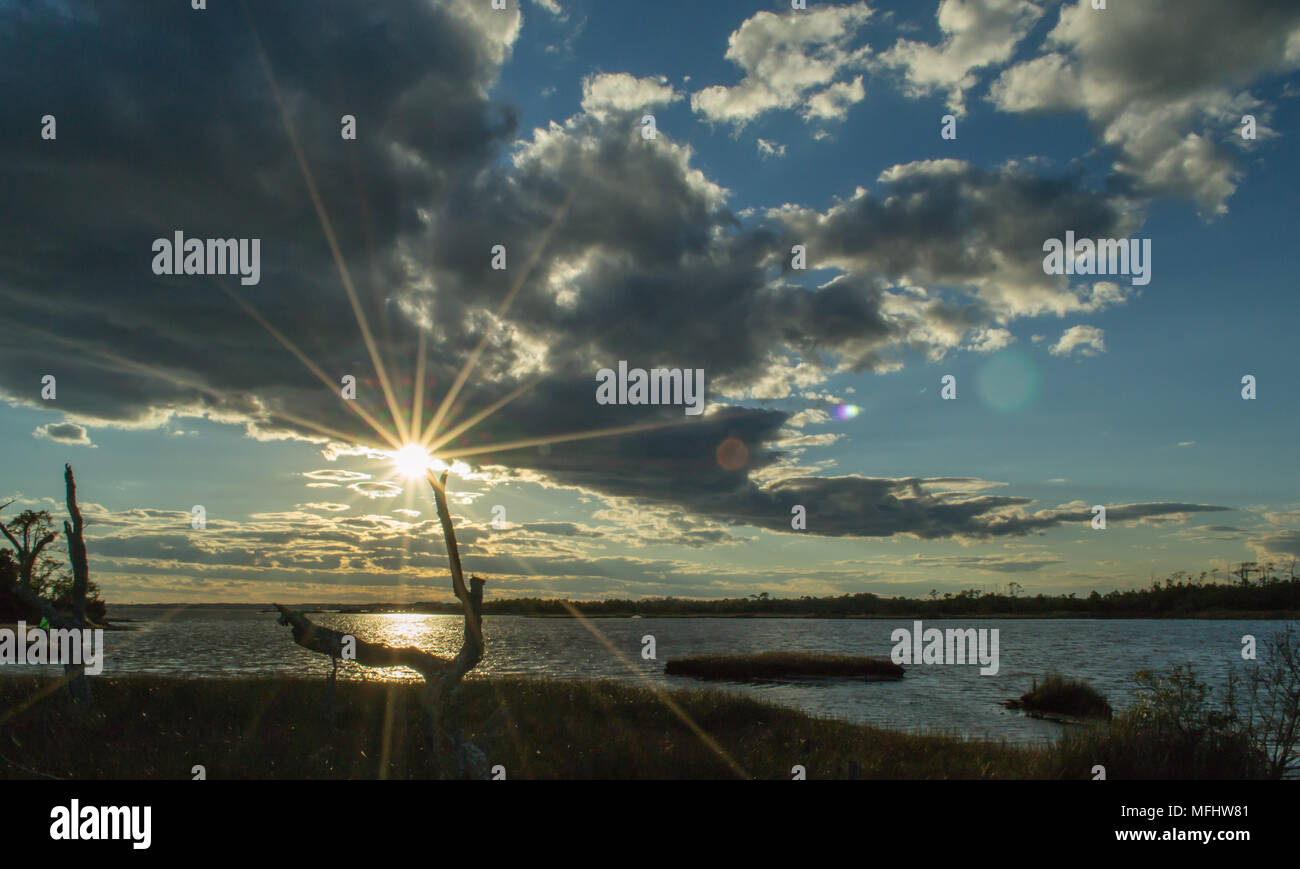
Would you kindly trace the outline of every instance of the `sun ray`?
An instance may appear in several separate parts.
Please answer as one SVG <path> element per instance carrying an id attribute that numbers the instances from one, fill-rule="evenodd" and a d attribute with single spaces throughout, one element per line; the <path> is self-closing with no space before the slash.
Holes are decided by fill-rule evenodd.
<path id="1" fill-rule="evenodd" d="M 494 319 L 499 322 L 528 278 L 555 231 L 571 206 L 578 191 L 574 187 L 542 235 L 523 268 L 494 313 Z M 430 432 L 435 432 L 456 399 L 494 332 L 491 325 L 485 332 L 459 372 L 429 424 L 428 431 L 419 438 L 423 442 Z"/>
<path id="2" fill-rule="evenodd" d="M 173 371 L 159 368 L 87 344 L 55 333 L 47 332 L 36 327 L 28 327 L 33 333 L 73 348 L 82 353 L 99 357 L 122 367 L 172 384 L 179 387 L 198 391 L 218 400 L 225 400 L 227 396 L 199 381 L 178 374 Z M 379 451 L 382 447 L 353 433 L 347 433 L 278 408 L 270 413 L 275 416 L 343 442 L 366 447 Z"/>
<path id="3" fill-rule="evenodd" d="M 715 739 L 705 731 L 667 691 L 647 678 L 645 672 L 634 665 L 625 654 L 618 648 L 579 610 L 567 600 L 559 601 L 571 615 L 600 642 L 617 659 L 647 687 L 663 705 L 667 708 L 693 732 L 712 751 L 727 764 L 739 778 L 748 779 L 752 777 L 726 751 Z"/>
<path id="4" fill-rule="evenodd" d="M 409 432 L 407 436 L 408 441 L 415 441 L 419 438 L 423 442 L 420 432 L 425 386 L 424 382 L 426 363 L 426 330 L 421 326 L 418 330 L 418 337 L 411 417 Z"/>
<path id="5" fill-rule="evenodd" d="M 335 264 L 380 383 L 396 431 L 403 431 L 406 426 L 386 369 L 374 339 L 325 207 L 283 102 L 269 59 L 265 53 L 254 23 L 245 4 L 243 12 L 251 30 L 259 57 L 292 149 L 307 186 L 312 203 L 331 251 Z"/>
<path id="6" fill-rule="evenodd" d="M 449 442 L 457 436 L 482 421 L 513 400 L 536 386 L 543 379 L 539 376 L 530 380 L 479 412 L 443 433 L 435 442 L 426 445 L 430 452 L 436 453 L 438 449 Z M 435 434 L 434 430 L 430 428 L 430 435 Z"/>
<path id="7" fill-rule="evenodd" d="M 337 386 L 326 373 L 289 339 L 234 291 L 218 282 L 218 286 L 296 357 L 332 392 L 337 391 Z M 358 415 L 370 425 L 373 430 L 395 449 L 399 449 L 402 445 L 396 431 L 391 432 L 358 402 L 344 399 L 340 397 L 345 406 Z"/>
<path id="8" fill-rule="evenodd" d="M 545 436 L 489 445 L 459 449 L 440 453 L 439 458 L 446 460 L 517 449 L 627 434 L 689 424 L 683 420 L 667 420 L 600 429 L 549 436 Z"/>

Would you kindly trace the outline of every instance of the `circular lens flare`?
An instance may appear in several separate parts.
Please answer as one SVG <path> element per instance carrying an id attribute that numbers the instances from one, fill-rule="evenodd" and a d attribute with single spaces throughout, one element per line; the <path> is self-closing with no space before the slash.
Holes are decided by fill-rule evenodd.
<path id="1" fill-rule="evenodd" d="M 854 405 L 848 404 L 840 404 L 834 410 L 835 416 L 842 421 L 850 420 L 858 416 L 860 412 L 860 408 Z"/>
<path id="2" fill-rule="evenodd" d="M 737 471 L 745 467 L 748 461 L 749 453 L 747 446 L 743 441 L 735 437 L 729 437 L 720 443 L 716 450 L 716 456 L 718 464 L 727 471 Z"/>

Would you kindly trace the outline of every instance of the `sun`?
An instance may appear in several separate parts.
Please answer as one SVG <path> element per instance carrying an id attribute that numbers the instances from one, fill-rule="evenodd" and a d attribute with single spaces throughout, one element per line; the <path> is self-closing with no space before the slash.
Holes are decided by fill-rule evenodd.
<path id="1" fill-rule="evenodd" d="M 425 477 L 432 466 L 433 459 L 422 445 L 415 443 L 407 443 L 392 454 L 398 472 L 407 479 L 417 479 Z"/>

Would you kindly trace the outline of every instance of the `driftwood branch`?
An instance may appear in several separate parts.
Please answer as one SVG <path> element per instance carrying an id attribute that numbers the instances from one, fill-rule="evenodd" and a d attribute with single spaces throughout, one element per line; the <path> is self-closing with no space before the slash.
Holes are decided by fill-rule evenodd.
<path id="1" fill-rule="evenodd" d="M 448 555 L 454 593 L 461 602 L 465 616 L 465 641 L 460 654 L 465 654 L 468 646 L 473 657 L 461 675 L 476 665 L 481 658 L 484 648 L 481 627 L 482 579 L 473 578 L 479 583 L 476 593 L 466 587 L 456 539 L 446 497 L 447 471 L 437 481 L 430 472 L 428 479 L 434 493 L 436 507 L 444 535 L 445 545 Z"/>
<path id="2" fill-rule="evenodd" d="M 440 677 L 452 667 L 454 660 L 434 655 L 414 647 L 397 648 L 361 640 L 345 633 L 315 624 L 300 613 L 275 603 L 281 615 L 278 623 L 291 627 L 294 641 L 305 648 L 337 659 L 345 657 L 345 645 L 348 637 L 354 641 L 355 658 L 347 659 L 365 667 L 407 667 L 418 672 L 427 680 Z"/>
<path id="3" fill-rule="evenodd" d="M 484 778 L 487 774 L 487 759 L 482 751 L 463 737 L 458 720 L 458 688 L 463 677 L 481 661 L 485 647 L 481 629 L 484 580 L 474 575 L 466 585 L 453 524 L 446 498 L 446 473 L 439 479 L 427 476 L 433 492 L 448 556 L 453 590 L 464 611 L 464 641 L 456 656 L 450 660 L 414 647 L 399 648 L 361 640 L 345 633 L 315 624 L 300 612 L 275 604 L 280 613 L 279 623 L 290 627 L 295 642 L 308 650 L 330 656 L 335 662 L 344 657 L 345 643 L 355 654 L 347 659 L 366 667 L 405 666 L 420 673 L 427 685 L 422 700 L 425 712 L 425 734 L 431 748 L 442 753 L 450 778 Z"/>

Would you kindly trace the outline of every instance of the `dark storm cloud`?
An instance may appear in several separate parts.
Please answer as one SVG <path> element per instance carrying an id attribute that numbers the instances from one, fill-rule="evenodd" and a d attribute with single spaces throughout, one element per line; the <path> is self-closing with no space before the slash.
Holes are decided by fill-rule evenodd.
<path id="1" fill-rule="evenodd" d="M 253 30 L 234 4 L 196 13 L 183 3 L 154 6 L 107 1 L 66 15 L 51 9 L 0 9 L 0 94 L 7 251 L 0 260 L 0 296 L 21 337 L 2 351 L 0 389 L 20 399 L 32 400 L 43 373 L 59 376 L 61 406 L 84 416 L 120 422 L 152 417 L 151 410 L 200 404 L 236 418 L 265 419 L 279 405 L 338 423 L 346 419 L 316 395 L 322 386 L 218 288 L 233 279 L 152 275 L 151 242 L 180 228 L 189 237 L 256 237 L 262 240 L 262 284 L 239 292 L 334 375 L 370 368 L 259 58 Z M 314 178 L 378 332 L 390 320 L 374 283 L 398 233 L 414 224 L 416 205 L 437 195 L 460 173 L 477 171 L 513 129 L 513 115 L 482 96 L 495 73 L 491 38 L 435 4 L 260 4 L 251 15 Z M 43 142 L 33 124 L 46 113 L 57 117 L 58 139 Z M 341 140 L 339 117 L 356 114 L 360 133 L 354 143 Z M 384 344 L 399 347 L 409 335 L 398 334 Z M 109 361 L 95 351 L 141 364 Z"/>
<path id="2" fill-rule="evenodd" d="M 1023 497 L 983 495 L 954 500 L 920 479 L 885 479 L 850 476 L 788 478 L 762 489 L 749 483 L 724 497 L 696 498 L 689 506 L 718 520 L 750 524 L 776 531 L 790 531 L 791 508 L 798 505 L 806 509 L 808 534 L 835 537 L 889 537 L 899 534 L 924 539 L 958 538 L 971 539 L 1020 536 L 1071 523 L 1087 526 L 1094 516 L 1090 510 L 1045 510 L 1029 513 L 1024 510 L 1033 501 Z M 1228 508 L 1176 503 L 1117 505 L 1107 509 L 1107 521 L 1116 522 L 1200 512 L 1219 512 Z"/>
<path id="3" fill-rule="evenodd" d="M 877 369 L 904 345 L 940 352 L 957 347 L 966 331 L 1021 315 L 1094 309 L 1098 302 L 1045 278 L 1040 267 L 1042 232 L 1060 227 L 1114 236 L 1127 222 L 1121 201 L 1011 166 L 991 173 L 949 160 L 895 167 L 880 176 L 881 196 L 856 195 L 821 214 L 792 205 L 747 228 L 726 206 L 726 193 L 691 165 L 691 152 L 667 136 L 645 142 L 627 112 L 582 115 L 531 133 L 508 155 L 516 113 L 486 96 L 512 38 L 507 17 L 459 3 L 357 3 L 259 4 L 248 23 L 233 5 L 195 14 L 186 4 L 150 7 L 110 1 L 64 15 L 49 8 L 0 8 L 0 167 L 7 248 L 0 255 L 0 291 L 9 339 L 0 348 L 0 390 L 13 401 L 35 403 L 42 374 L 59 376 L 59 408 L 81 423 L 155 426 L 176 410 L 245 424 L 259 436 L 318 436 L 304 419 L 341 431 L 347 440 L 376 439 L 338 398 L 338 378 L 355 374 L 359 404 L 384 420 L 389 415 L 262 64 L 261 47 L 402 401 L 410 396 L 417 321 L 428 326 L 430 400 L 437 402 L 480 339 L 490 338 L 453 420 L 472 413 L 536 375 L 540 383 L 448 449 L 657 421 L 674 425 L 635 435 L 477 454 L 470 460 L 538 471 L 558 483 L 681 509 L 721 523 L 788 529 L 791 504 L 807 505 L 810 535 L 981 537 L 1023 534 L 1074 519 L 1058 515 L 1019 516 L 1026 499 L 988 496 L 955 501 L 934 484 L 859 477 L 779 479 L 786 412 L 736 409 L 684 419 L 681 409 L 598 405 L 594 372 L 627 359 L 633 366 L 703 368 L 711 401 L 745 392 L 765 399 L 791 394 L 790 355 L 830 368 Z M 242 288 L 236 279 L 152 275 L 151 241 L 180 229 L 190 238 L 261 238 L 261 283 Z M 808 244 L 811 261 L 836 264 L 846 273 L 818 290 L 796 286 L 779 272 L 795 242 Z M 323 368 L 324 386 L 220 288 L 229 287 Z M 957 285 L 953 299 L 896 290 L 902 279 Z M 499 322 L 494 313 L 536 252 L 542 255 Z M 737 470 L 722 469 L 717 450 L 726 441 L 745 444 Z M 691 546 L 728 538 L 715 527 L 684 532 Z M 57 116 L 58 139 L 39 139 L 37 118 Z M 494 244 L 508 247 L 509 270 L 489 268 Z M 339 138 L 343 114 L 357 117 L 357 141 Z M 358 482 L 352 488 L 373 495 L 391 491 L 384 484 Z M 1146 515 L 1165 515 L 1167 505 L 1145 505 Z"/>

